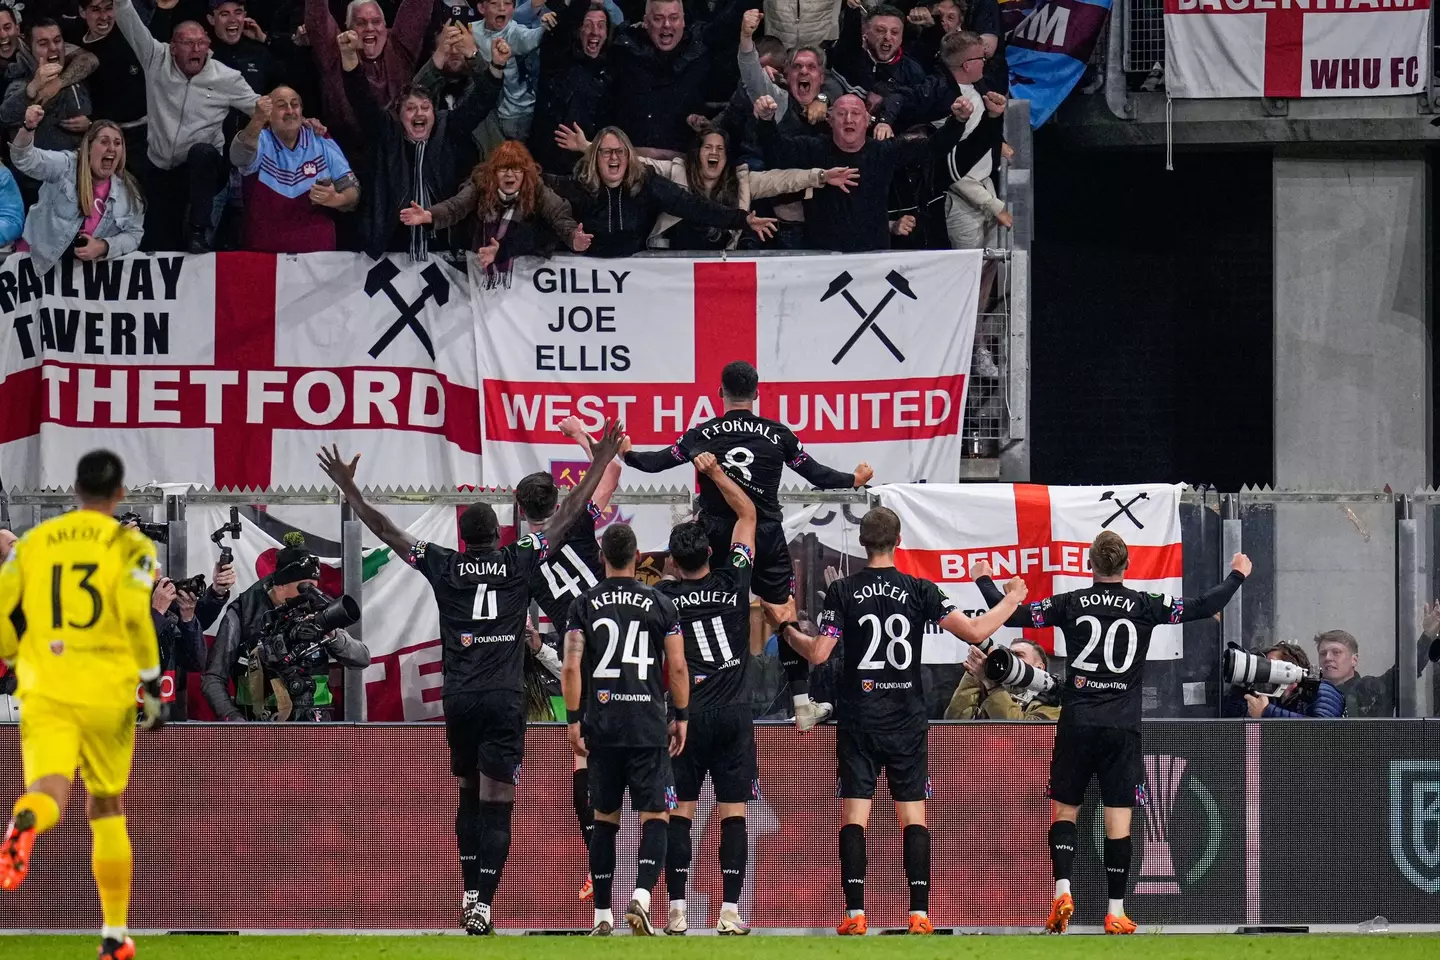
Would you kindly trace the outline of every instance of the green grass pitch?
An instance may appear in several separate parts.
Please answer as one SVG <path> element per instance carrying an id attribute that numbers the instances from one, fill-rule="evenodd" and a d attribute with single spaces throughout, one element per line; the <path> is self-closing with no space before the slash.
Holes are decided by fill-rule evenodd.
<path id="1" fill-rule="evenodd" d="M 639 939 L 623 935 L 607 941 L 567 937 L 501 937 L 478 940 L 452 936 L 287 936 L 139 937 L 137 960 L 363 960 L 376 957 L 396 960 L 642 960 L 993 960 L 1282 960 L 1434 960 L 1440 956 L 1440 935 L 1275 936 L 1145 936 L 1110 938 L 1098 936 L 943 936 L 920 938 L 871 936 L 860 941 L 832 937 L 770 937 L 755 935 L 741 940 L 707 937 Z M 75 960 L 94 957 L 97 938 L 36 936 L 4 936 L 0 938 L 0 956 L 8 960 Z"/>

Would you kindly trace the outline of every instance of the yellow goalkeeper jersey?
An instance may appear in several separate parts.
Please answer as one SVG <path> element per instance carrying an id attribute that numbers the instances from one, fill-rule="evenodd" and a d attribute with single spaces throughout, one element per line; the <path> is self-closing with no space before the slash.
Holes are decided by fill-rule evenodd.
<path id="1" fill-rule="evenodd" d="M 37 525 L 18 541 L 0 572 L 0 657 L 16 661 L 17 695 L 22 701 L 29 694 L 82 706 L 118 706 L 135 703 L 138 680 L 156 675 L 159 665 L 157 641 L 150 610 L 157 565 L 155 547 L 141 532 L 121 526 L 114 518 L 93 510 L 78 509 Z M 18 605 L 26 621 L 24 634 L 17 639 L 10 615 Z"/>

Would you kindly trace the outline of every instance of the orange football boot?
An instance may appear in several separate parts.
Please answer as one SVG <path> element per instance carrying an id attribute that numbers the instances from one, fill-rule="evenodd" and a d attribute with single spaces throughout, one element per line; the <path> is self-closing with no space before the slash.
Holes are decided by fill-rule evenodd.
<path id="1" fill-rule="evenodd" d="M 1073 898 L 1068 892 L 1058 897 L 1053 899 L 1050 913 L 1045 926 L 1048 933 L 1061 934 L 1066 931 L 1070 919 L 1074 912 L 1074 905 Z"/>
<path id="2" fill-rule="evenodd" d="M 34 811 L 22 810 L 12 820 L 0 845 L 0 890 L 15 890 L 23 881 L 28 873 L 36 837 L 35 827 L 36 819 Z"/>
<path id="3" fill-rule="evenodd" d="M 909 917 L 907 934 L 912 935 L 929 935 L 934 933 L 934 927 L 927 915 L 919 913 L 911 913 Z"/>
<path id="4" fill-rule="evenodd" d="M 578 893 L 578 898 L 580 902 L 584 902 L 592 900 L 594 895 L 593 880 L 587 872 L 587 876 Z"/>
<path id="5" fill-rule="evenodd" d="M 837 934 L 844 936 L 864 936 L 867 932 L 867 925 L 865 916 L 863 912 L 853 917 L 846 917 L 837 928 Z"/>
<path id="6" fill-rule="evenodd" d="M 98 960 L 133 960 L 136 956 L 136 948 L 133 940 L 127 937 L 123 942 L 112 939 L 104 939 L 99 949 Z"/>
<path id="7" fill-rule="evenodd" d="M 1108 935 L 1125 935 L 1134 934 L 1137 929 L 1136 924 L 1125 915 L 1107 914 L 1104 925 L 1104 932 Z"/>

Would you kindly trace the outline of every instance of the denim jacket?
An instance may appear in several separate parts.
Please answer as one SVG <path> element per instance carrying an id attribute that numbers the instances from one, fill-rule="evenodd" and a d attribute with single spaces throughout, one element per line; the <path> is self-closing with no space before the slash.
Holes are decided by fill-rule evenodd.
<path id="1" fill-rule="evenodd" d="M 76 189 L 76 152 L 52 151 L 12 143 L 11 160 L 16 169 L 42 182 L 38 200 L 27 216 L 23 235 L 31 250 L 31 257 L 39 273 L 47 272 L 71 246 L 85 219 L 81 214 Z M 117 258 L 138 250 L 144 227 L 144 202 L 142 197 L 132 195 L 121 178 L 112 176 L 111 190 L 106 208 L 93 235 L 108 242 L 107 259 Z"/>

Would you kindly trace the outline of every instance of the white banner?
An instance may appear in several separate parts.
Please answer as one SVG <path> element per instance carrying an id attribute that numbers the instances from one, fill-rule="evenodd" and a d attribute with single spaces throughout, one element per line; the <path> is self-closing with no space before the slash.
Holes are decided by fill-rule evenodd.
<path id="1" fill-rule="evenodd" d="M 1125 582 L 1139 590 L 1180 595 L 1183 573 L 1179 505 L 1182 486 L 1155 484 L 1114 487 L 1052 487 L 1023 484 L 893 484 L 877 489 L 880 504 L 896 511 L 901 520 L 901 544 L 896 563 L 902 571 L 933 580 L 970 616 L 988 609 L 967 570 L 982 559 L 992 566 L 998 583 L 1017 575 L 1026 579 L 1029 601 L 1090 585 L 1087 548 L 1104 528 L 1120 534 L 1129 546 L 1130 565 Z M 1180 659 L 1183 655 L 1182 628 L 1167 626 L 1155 629 L 1149 659 Z M 926 662 L 956 662 L 965 659 L 964 643 L 944 634 L 926 636 Z M 1060 631 L 1004 628 L 996 636 L 1003 644 L 1024 635 L 1063 657 L 1066 643 Z"/>
<path id="2" fill-rule="evenodd" d="M 573 475 L 585 458 L 558 431 L 559 422 L 573 413 L 595 432 L 605 417 L 621 417 L 637 448 L 667 446 L 691 426 L 723 413 L 718 397 L 720 373 L 727 362 L 741 358 L 757 365 L 761 383 L 757 413 L 790 425 L 815 459 L 846 471 L 863 460 L 874 466 L 877 482 L 957 479 L 961 420 L 974 333 L 982 256 L 980 250 L 752 259 L 523 260 L 516 263 L 509 285 L 475 292 L 482 383 L 485 483 L 508 486 L 534 470 Z M 654 479 L 665 485 L 692 485 L 693 469 L 683 465 Z M 621 485 L 630 486 L 651 482 L 630 472 Z M 645 523 L 642 546 L 659 546 Z"/>
<path id="3" fill-rule="evenodd" d="M 1430 74 L 1430 0 L 1165 0 L 1166 87 L 1174 98 L 1282 98 L 1404 95 L 1425 92 Z"/>
<path id="4" fill-rule="evenodd" d="M 253 488 L 324 483 L 313 454 L 323 440 L 366 451 L 361 480 L 368 485 L 451 486 L 478 482 L 480 445 L 478 379 L 467 276 L 441 263 L 412 264 L 405 258 L 375 262 L 348 252 L 285 256 L 240 254 L 133 256 L 112 261 L 64 262 L 40 277 L 26 255 L 11 256 L 0 267 L 0 476 L 9 487 L 68 486 L 79 455 L 101 445 L 123 457 L 131 486 L 155 481 Z"/>

